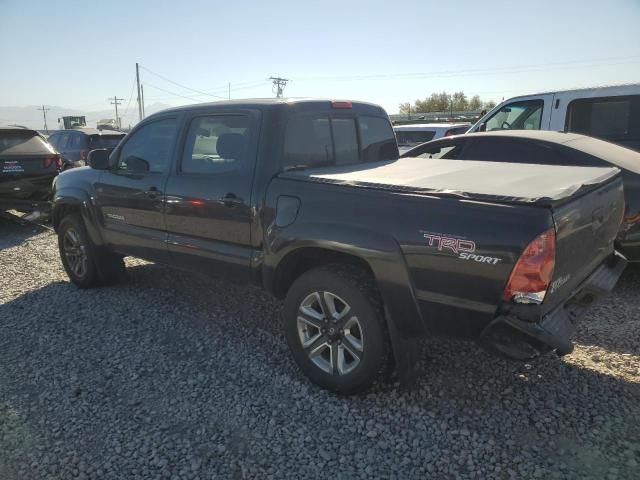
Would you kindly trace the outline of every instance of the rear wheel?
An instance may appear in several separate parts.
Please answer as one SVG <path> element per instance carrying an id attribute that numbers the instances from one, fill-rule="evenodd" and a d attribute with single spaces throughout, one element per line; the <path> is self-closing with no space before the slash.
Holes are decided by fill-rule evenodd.
<path id="1" fill-rule="evenodd" d="M 122 257 L 99 248 L 91 242 L 80 215 L 71 213 L 63 218 L 58 229 L 58 243 L 61 259 L 66 272 L 72 282 L 80 288 L 91 288 L 102 285 L 109 285 L 115 283 L 123 278 L 125 274 L 125 268 Z"/>
<path id="2" fill-rule="evenodd" d="M 353 394 L 368 389 L 376 380 L 385 367 L 388 358 L 389 344 L 379 296 L 371 278 L 365 271 L 349 266 L 332 265 L 308 271 L 294 282 L 287 295 L 284 309 L 286 337 L 294 359 L 304 373 L 315 383 L 329 390 L 342 394 Z"/>

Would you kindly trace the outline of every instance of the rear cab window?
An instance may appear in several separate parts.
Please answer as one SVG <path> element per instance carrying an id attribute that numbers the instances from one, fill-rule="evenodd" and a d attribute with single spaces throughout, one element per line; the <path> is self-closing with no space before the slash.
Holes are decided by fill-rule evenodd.
<path id="1" fill-rule="evenodd" d="M 579 99 L 571 101 L 567 107 L 565 130 L 599 138 L 633 148 L 640 149 L 640 95 L 623 96 Z"/>
<path id="2" fill-rule="evenodd" d="M 395 136 L 389 120 L 386 118 L 364 115 L 353 117 L 332 116 L 328 114 L 298 114 L 290 117 L 285 130 L 283 161 L 283 169 L 287 170 L 362 163 L 398 159 L 398 152 Z"/>

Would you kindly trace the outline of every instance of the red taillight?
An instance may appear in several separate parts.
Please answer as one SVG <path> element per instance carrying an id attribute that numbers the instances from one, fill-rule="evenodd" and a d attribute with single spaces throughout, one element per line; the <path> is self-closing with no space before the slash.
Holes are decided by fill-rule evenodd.
<path id="1" fill-rule="evenodd" d="M 52 166 L 55 162 L 56 167 L 59 168 L 61 167 L 61 160 L 59 156 L 57 155 L 53 155 L 45 158 L 43 164 L 44 162 L 44 168 L 48 168 Z"/>
<path id="2" fill-rule="evenodd" d="M 81 150 L 80 151 L 80 156 L 82 160 L 86 161 L 86 160 L 88 156 L 89 150 L 87 149 L 83 149 Z"/>
<path id="3" fill-rule="evenodd" d="M 539 235 L 523 251 L 511 274 L 503 295 L 505 301 L 514 301 L 518 303 L 541 303 L 544 299 L 546 292 L 552 279 L 555 265 L 556 247 L 556 241 L 555 230 L 552 228 Z"/>
<path id="4" fill-rule="evenodd" d="M 332 108 L 339 109 L 351 109 L 352 107 L 352 102 L 350 101 L 333 101 L 331 102 Z"/>

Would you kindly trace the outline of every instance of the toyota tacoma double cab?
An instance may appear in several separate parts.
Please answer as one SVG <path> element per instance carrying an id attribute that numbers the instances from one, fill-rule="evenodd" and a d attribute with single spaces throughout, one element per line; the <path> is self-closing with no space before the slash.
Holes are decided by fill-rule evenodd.
<path id="1" fill-rule="evenodd" d="M 90 152 L 87 166 L 60 174 L 54 184 L 52 222 L 58 235 L 61 260 L 71 281 L 82 289 L 110 284 L 124 277 L 126 255 L 259 285 L 284 301 L 284 334 L 296 364 L 314 383 L 343 395 L 364 391 L 393 366 L 402 382 L 411 383 L 417 366 L 417 341 L 428 336 L 444 335 L 476 339 L 491 351 L 517 359 L 529 359 L 553 350 L 561 356 L 572 351 L 571 333 L 589 305 L 612 289 L 627 262 L 612 246 L 624 211 L 622 183 L 618 169 L 439 160 L 426 163 L 420 158 L 400 158 L 389 117 L 379 105 L 347 101 L 273 99 L 223 102 L 168 109 L 142 120 L 110 155 L 103 149 Z"/>

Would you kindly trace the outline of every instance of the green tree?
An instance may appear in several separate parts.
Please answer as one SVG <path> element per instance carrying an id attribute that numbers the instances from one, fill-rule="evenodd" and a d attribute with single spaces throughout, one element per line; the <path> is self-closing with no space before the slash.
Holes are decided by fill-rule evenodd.
<path id="1" fill-rule="evenodd" d="M 399 113 L 404 114 L 412 113 L 410 112 L 413 111 L 413 110 L 410 102 L 404 102 L 399 105 Z"/>
<path id="2" fill-rule="evenodd" d="M 475 95 L 469 100 L 468 105 L 468 107 L 469 111 L 474 111 L 481 110 L 483 105 L 482 101 L 479 95 Z"/>
<path id="3" fill-rule="evenodd" d="M 468 111 L 468 101 L 466 95 L 462 91 L 456 92 L 451 96 L 451 100 L 450 109 L 454 111 Z"/>

